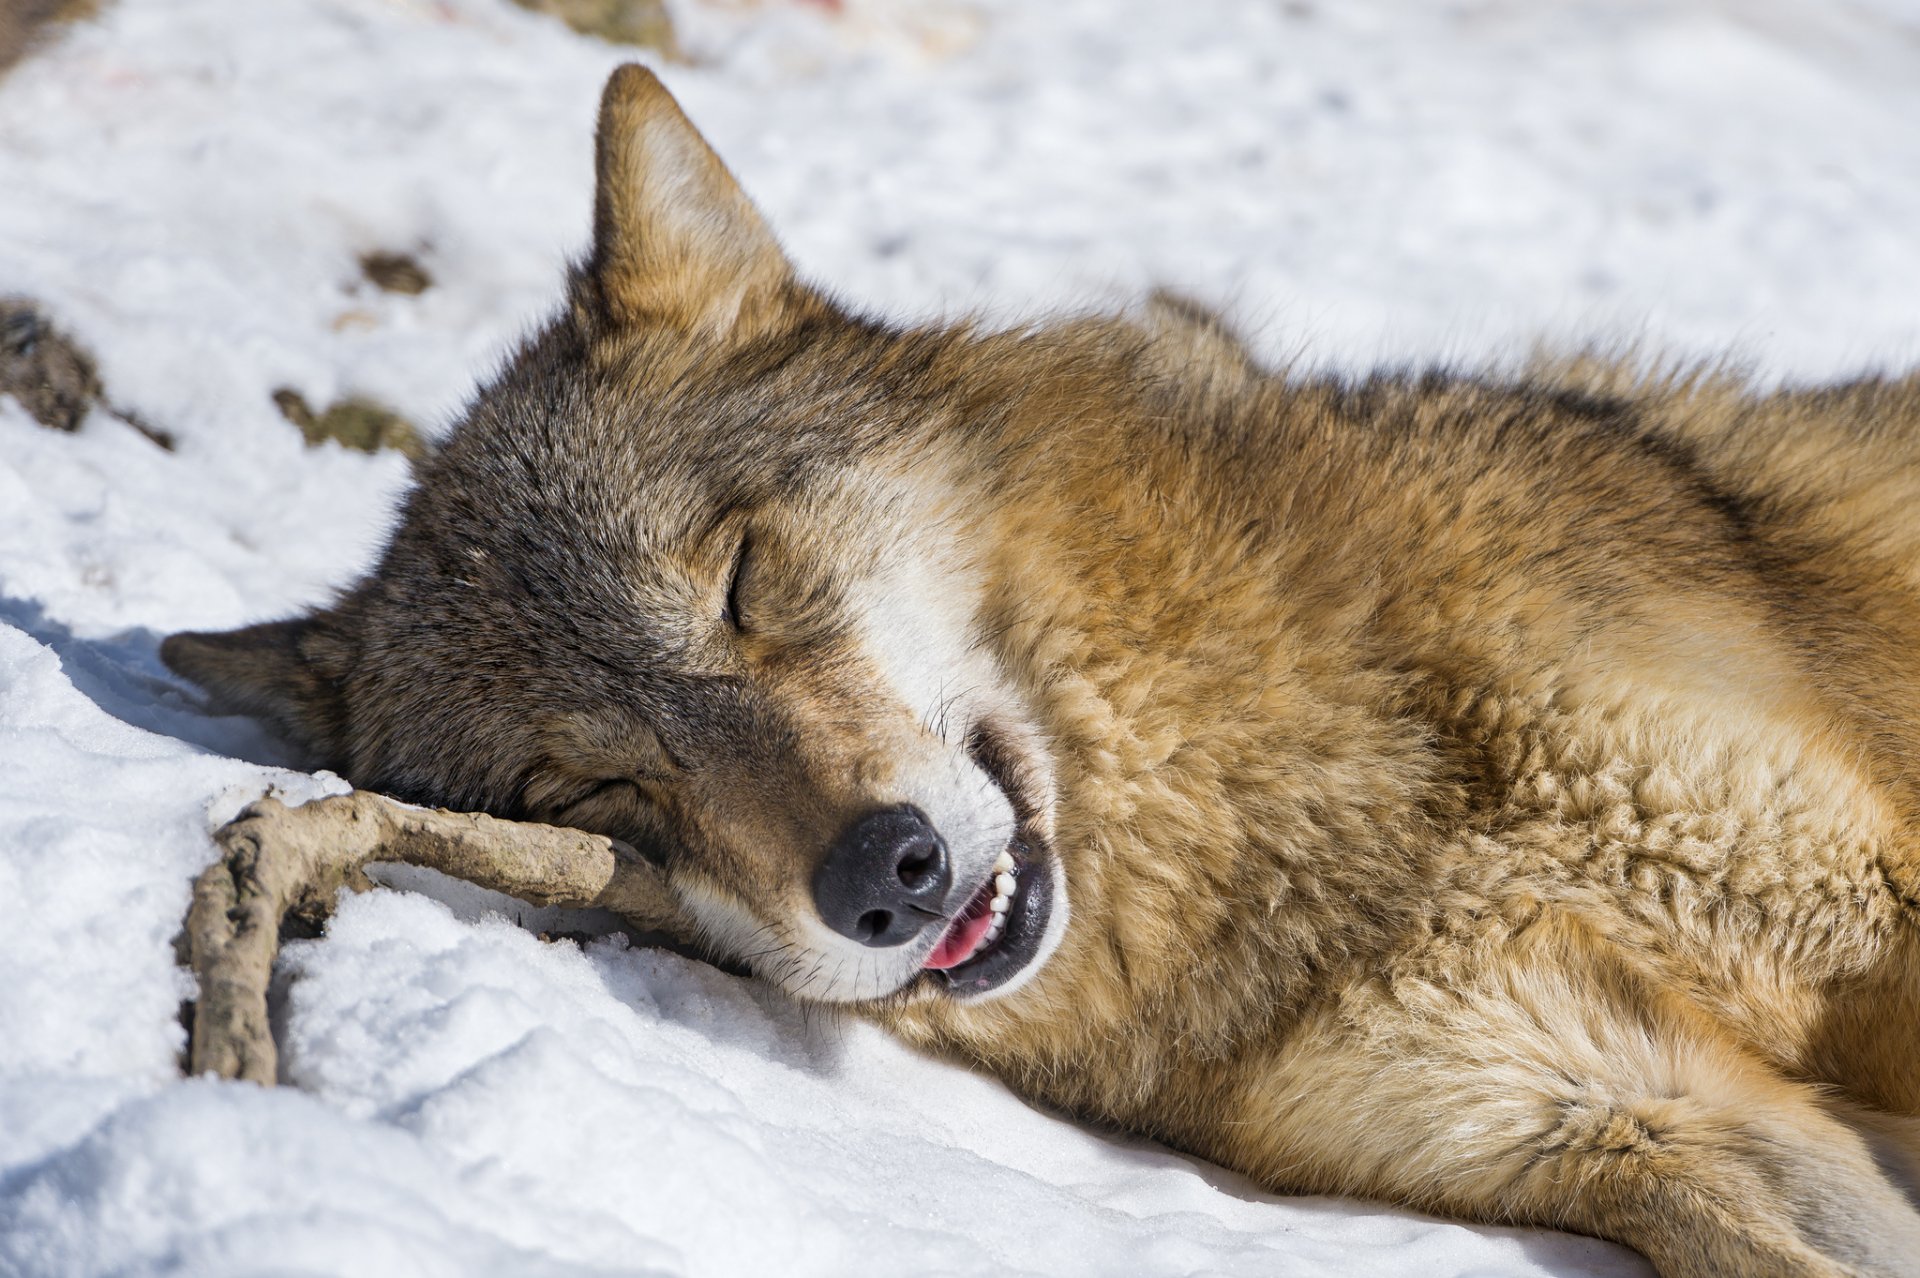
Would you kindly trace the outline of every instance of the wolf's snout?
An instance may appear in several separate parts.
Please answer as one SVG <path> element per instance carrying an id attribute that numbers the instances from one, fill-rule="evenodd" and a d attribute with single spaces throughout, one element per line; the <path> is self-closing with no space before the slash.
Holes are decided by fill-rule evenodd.
<path id="1" fill-rule="evenodd" d="M 824 922 L 836 932 L 870 947 L 897 946 L 914 939 L 931 923 L 945 923 L 938 910 L 952 883 L 952 873 L 944 843 L 925 816 L 911 806 L 876 810 L 856 819 L 837 837 L 812 880 L 816 906 Z"/>

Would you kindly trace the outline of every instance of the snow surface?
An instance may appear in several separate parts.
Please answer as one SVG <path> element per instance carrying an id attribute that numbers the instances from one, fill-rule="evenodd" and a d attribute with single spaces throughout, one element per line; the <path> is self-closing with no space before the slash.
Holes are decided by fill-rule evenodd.
<path id="1" fill-rule="evenodd" d="M 497 0 L 120 0 L 0 82 L 0 291 L 34 296 L 98 355 L 111 398 L 179 437 L 171 456 L 104 413 L 59 436 L 0 398 L 0 1274 L 973 1274 L 1628 1275 L 1648 1272 L 1625 1250 L 1557 1234 L 1468 1228 L 1362 1203 L 1273 1198 L 1212 1167 L 1038 1114 L 991 1081 L 920 1059 L 876 1033 L 666 953 L 536 940 L 536 912 L 426 876 L 346 902 L 325 939 L 288 950 L 284 997 L 285 1089 L 178 1080 L 180 975 L 170 948 L 210 827 L 270 784 L 301 798 L 340 784 L 279 769 L 281 749 L 251 723 L 204 718 L 155 661 L 158 635 L 287 614 L 365 568 L 407 477 L 399 459 L 304 447 L 268 398 L 286 384 L 316 404 L 361 392 L 443 430 L 474 381 L 556 299 L 561 265 L 585 240 L 591 111 L 603 76 L 624 54 Z M 684 0 L 675 7 L 696 62 L 662 72 L 811 272 L 851 299 L 897 314 L 1022 311 L 1171 285 L 1231 308 L 1271 354 L 1352 368 L 1376 359 L 1514 362 L 1542 338 L 1741 359 L 1766 376 L 1815 377 L 1912 361 L 1920 340 L 1920 5 L 1913 0 L 1297 0 L 1293 1 L 849 0 L 842 6 Z M 357 255 L 414 251 L 438 282 L 417 298 L 383 294 L 358 280 Z"/>

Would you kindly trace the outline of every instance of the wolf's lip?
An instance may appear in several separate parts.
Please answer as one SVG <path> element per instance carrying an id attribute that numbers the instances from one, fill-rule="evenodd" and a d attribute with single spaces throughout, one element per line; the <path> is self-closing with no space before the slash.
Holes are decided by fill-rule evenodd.
<path id="1" fill-rule="evenodd" d="M 1022 784 L 1023 771 L 1012 764 L 1017 755 L 986 722 L 979 722 L 968 732 L 967 753 L 1008 800 L 1016 819 L 1016 830 L 990 877 L 956 914 L 923 965 L 921 979 L 952 998 L 963 999 L 987 993 L 1015 979 L 1040 955 L 1053 909 L 1054 872 L 1038 806 Z M 1012 887 L 1001 894 L 995 891 L 1000 873 L 1014 875 Z M 989 917 L 999 905 L 997 932 Z"/>
<path id="2" fill-rule="evenodd" d="M 928 967 L 925 976 L 938 983 L 950 997 L 966 998 L 990 992 L 1014 979 L 1036 958 L 1043 944 L 1052 908 L 1052 876 L 1042 858 L 1018 836 L 1008 849 L 1018 866 L 1016 882 L 1007 904 L 1001 934 L 949 968 Z M 954 926 L 965 921 L 975 902 L 971 899 Z"/>

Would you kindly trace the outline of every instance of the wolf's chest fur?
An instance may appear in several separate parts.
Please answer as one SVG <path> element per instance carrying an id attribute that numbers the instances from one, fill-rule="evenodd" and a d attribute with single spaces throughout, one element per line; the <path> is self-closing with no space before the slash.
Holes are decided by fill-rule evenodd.
<path id="1" fill-rule="evenodd" d="M 747 199 L 650 75 L 627 67 L 610 82 L 600 120 L 594 248 L 559 315 L 482 393 L 423 479 L 378 570 L 328 610 L 223 636 L 174 636 L 163 655 L 229 706 L 272 717 L 364 788 L 598 831 L 649 857 L 685 938 L 806 998 L 851 1004 L 909 1039 L 981 1064 L 1031 1095 L 1217 1159 L 1277 1188 L 1366 1194 L 1469 1217 L 1579 1229 L 1640 1247 L 1668 1275 L 1913 1274 L 1920 1220 L 1887 1171 L 1920 1160 L 1920 381 L 1756 395 L 1710 377 L 1641 381 L 1608 366 L 1567 365 L 1514 378 L 1299 379 L 1263 370 L 1208 313 L 1163 296 L 1130 315 L 986 334 L 965 325 L 899 329 L 848 314 L 797 279 Z"/>

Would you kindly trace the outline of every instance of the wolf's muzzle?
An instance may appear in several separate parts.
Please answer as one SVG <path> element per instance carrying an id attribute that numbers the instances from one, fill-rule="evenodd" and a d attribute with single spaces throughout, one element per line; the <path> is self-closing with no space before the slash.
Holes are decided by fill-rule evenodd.
<path id="1" fill-rule="evenodd" d="M 952 886 L 952 872 L 944 842 L 919 809 L 906 806 L 873 811 L 853 821 L 836 839 L 813 877 L 812 891 L 820 917 L 833 931 L 870 947 L 893 947 L 915 939 L 930 925 L 946 925 L 940 907 Z"/>

